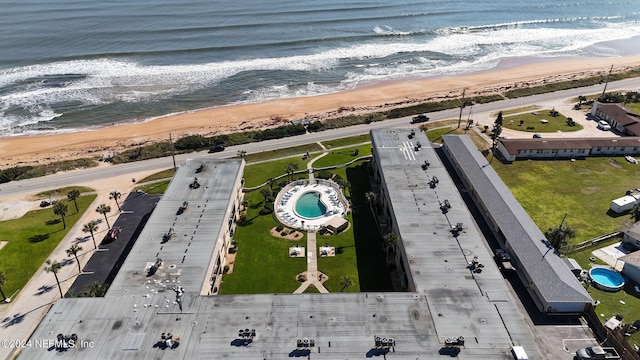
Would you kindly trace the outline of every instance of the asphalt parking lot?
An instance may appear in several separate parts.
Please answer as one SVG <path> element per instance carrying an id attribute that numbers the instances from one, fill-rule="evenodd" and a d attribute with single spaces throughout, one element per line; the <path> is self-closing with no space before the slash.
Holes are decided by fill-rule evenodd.
<path id="1" fill-rule="evenodd" d="M 96 251 L 88 262 L 84 267 L 81 275 L 79 275 L 67 293 L 67 297 L 80 294 L 95 282 L 103 284 L 111 282 L 117 274 L 121 266 L 145 225 L 161 195 L 149 195 L 144 193 L 132 192 L 121 205 L 122 213 L 111 227 L 120 227 L 122 230 L 116 240 L 103 240 Z M 91 240 L 85 243 L 90 244 Z"/>

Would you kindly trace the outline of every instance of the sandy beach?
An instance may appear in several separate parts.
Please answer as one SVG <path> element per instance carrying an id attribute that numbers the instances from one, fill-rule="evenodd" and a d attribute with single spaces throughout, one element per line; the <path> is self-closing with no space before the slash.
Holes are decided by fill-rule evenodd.
<path id="1" fill-rule="evenodd" d="M 0 138 L 1 168 L 22 165 L 31 165 L 81 157 L 100 156 L 106 151 L 116 152 L 131 147 L 168 139 L 171 132 L 174 140 L 187 135 L 198 134 L 209 135 L 281 125 L 295 119 L 309 118 L 318 120 L 349 114 L 380 110 L 433 100 L 460 97 L 463 89 L 467 88 L 467 96 L 482 95 L 498 93 L 518 87 L 528 87 L 550 82 L 581 78 L 606 73 L 613 64 L 613 72 L 621 72 L 640 65 L 640 55 L 631 57 L 579 59 L 556 61 L 540 60 L 540 62 L 517 65 L 518 59 L 507 59 L 495 69 L 481 72 L 450 77 L 406 80 L 361 87 L 349 91 L 319 96 L 273 100 L 260 103 L 227 106 L 198 110 L 157 118 L 149 121 L 104 127 L 99 129 L 60 134 L 31 136 L 19 136 Z"/>

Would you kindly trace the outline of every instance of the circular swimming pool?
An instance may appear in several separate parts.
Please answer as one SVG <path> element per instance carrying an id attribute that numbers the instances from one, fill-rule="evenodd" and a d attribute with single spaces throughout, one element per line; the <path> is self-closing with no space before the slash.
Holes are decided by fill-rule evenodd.
<path id="1" fill-rule="evenodd" d="M 618 273 L 612 270 L 604 268 L 592 268 L 589 272 L 590 277 L 598 288 L 607 291 L 611 291 L 615 292 L 621 290 L 624 286 L 625 282 L 623 277 Z"/>
<path id="2" fill-rule="evenodd" d="M 294 208 L 295 213 L 299 216 L 303 218 L 310 219 L 315 219 L 324 216 L 327 210 L 327 208 L 324 204 L 320 199 L 321 195 L 318 191 L 310 191 L 301 195 L 297 201 Z"/>

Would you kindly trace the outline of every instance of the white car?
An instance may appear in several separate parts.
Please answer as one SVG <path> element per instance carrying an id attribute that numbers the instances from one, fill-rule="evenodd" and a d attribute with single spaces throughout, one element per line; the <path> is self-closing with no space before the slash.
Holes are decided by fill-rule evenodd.
<path id="1" fill-rule="evenodd" d="M 611 130 L 611 126 L 605 121 L 603 120 L 599 120 L 598 123 L 597 127 L 602 130 L 604 131 L 608 131 Z"/>

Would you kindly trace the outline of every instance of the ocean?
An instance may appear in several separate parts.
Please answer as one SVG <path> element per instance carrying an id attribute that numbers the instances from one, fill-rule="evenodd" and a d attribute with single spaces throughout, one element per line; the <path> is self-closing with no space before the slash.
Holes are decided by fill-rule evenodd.
<path id="1" fill-rule="evenodd" d="M 451 75 L 486 70 L 496 67 L 501 59 L 565 57 L 615 57 L 640 52 L 640 2 L 635 0 L 388 0 L 312 1 L 308 0 L 178 1 L 0 0 L 0 136 L 53 132 L 68 132 L 115 123 L 145 120 L 166 114 L 216 106 L 330 93 L 388 81 Z"/>

